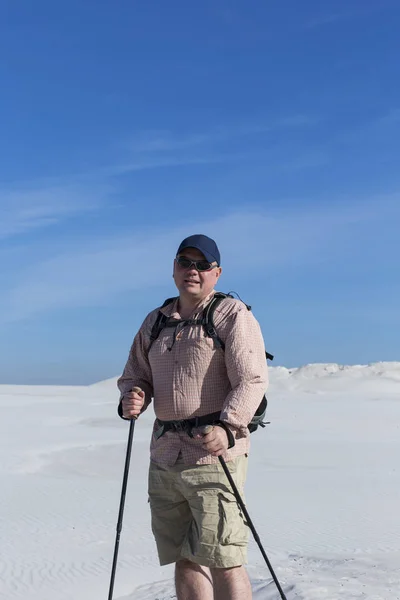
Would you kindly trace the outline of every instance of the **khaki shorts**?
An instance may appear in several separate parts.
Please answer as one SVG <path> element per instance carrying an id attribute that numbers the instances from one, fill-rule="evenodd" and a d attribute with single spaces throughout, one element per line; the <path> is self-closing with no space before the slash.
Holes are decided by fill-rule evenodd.
<path id="1" fill-rule="evenodd" d="M 160 565 L 164 565 L 176 562 L 181 559 L 187 559 L 198 564 L 210 567 L 225 568 L 239 566 L 247 562 L 248 529 L 243 515 L 220 463 L 208 465 L 186 465 L 179 462 L 172 467 L 161 467 L 151 461 L 149 471 L 149 500 L 151 509 L 152 529 L 156 541 Z M 247 454 L 226 463 L 244 502 L 243 490 L 247 471 Z"/>

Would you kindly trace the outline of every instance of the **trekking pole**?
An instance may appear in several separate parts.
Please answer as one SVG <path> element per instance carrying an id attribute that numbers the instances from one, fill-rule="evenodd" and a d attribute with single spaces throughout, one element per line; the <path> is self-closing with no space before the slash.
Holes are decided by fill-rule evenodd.
<path id="1" fill-rule="evenodd" d="M 122 526 L 125 501 L 128 479 L 132 445 L 134 429 L 136 418 L 136 416 L 130 420 L 129 434 L 128 439 L 122 487 L 116 533 L 114 552 L 111 575 L 108 600 L 112 600 L 113 596 L 114 584 L 119 549 L 120 535 L 122 530 Z M 131 390 L 134 392 L 140 392 L 141 388 L 135 387 Z"/>
<path id="2" fill-rule="evenodd" d="M 271 564 L 263 547 L 261 541 L 249 515 L 245 505 L 242 499 L 235 483 L 223 457 L 219 456 L 219 461 L 228 479 L 235 497 L 243 512 L 249 527 L 265 561 L 278 590 L 282 600 L 287 600 L 287 599 L 273 569 Z M 211 433 L 213 425 L 208 425 L 203 428 L 203 434 Z"/>

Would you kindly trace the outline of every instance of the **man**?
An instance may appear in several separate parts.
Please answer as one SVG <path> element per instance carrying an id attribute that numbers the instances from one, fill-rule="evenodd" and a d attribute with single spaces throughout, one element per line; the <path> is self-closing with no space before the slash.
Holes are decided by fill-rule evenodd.
<path id="1" fill-rule="evenodd" d="M 218 458 L 224 457 L 241 495 L 245 484 L 249 446 L 249 432 L 247 428 L 268 385 L 264 343 L 259 325 L 250 310 L 239 300 L 226 298 L 218 304 L 214 316 L 215 329 L 225 348 L 218 348 L 197 321 L 216 293 L 214 289 L 221 275 L 220 254 L 215 242 L 205 235 L 194 235 L 185 239 L 179 246 L 173 267 L 173 277 L 180 296 L 160 309 L 153 310 L 145 319 L 133 342 L 127 363 L 117 385 L 121 393 L 119 415 L 127 419 L 136 418 L 146 409 L 153 398 L 156 417 L 150 446 L 149 495 L 153 531 L 161 565 L 175 563 L 175 581 L 178 600 L 250 600 L 252 596 L 250 583 L 244 565 L 247 560 L 248 529 Z M 219 414 L 219 423 L 205 436 L 200 427 L 192 427 L 195 416 L 199 418 L 194 425 L 207 422 L 208 415 Z M 151 340 L 154 324 L 161 314 L 172 321 Z M 133 387 L 141 389 L 132 393 Z"/>

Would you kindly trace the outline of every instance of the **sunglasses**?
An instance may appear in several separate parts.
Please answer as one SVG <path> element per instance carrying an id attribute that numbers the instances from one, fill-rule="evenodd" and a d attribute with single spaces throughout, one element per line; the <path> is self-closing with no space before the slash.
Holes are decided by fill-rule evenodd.
<path id="1" fill-rule="evenodd" d="M 203 272 L 211 270 L 217 267 L 217 265 L 212 265 L 209 261 L 205 260 L 201 260 L 193 261 L 191 259 L 181 256 L 180 257 L 176 257 L 176 261 L 179 266 L 185 269 L 189 269 L 193 266 L 199 272 Z"/>

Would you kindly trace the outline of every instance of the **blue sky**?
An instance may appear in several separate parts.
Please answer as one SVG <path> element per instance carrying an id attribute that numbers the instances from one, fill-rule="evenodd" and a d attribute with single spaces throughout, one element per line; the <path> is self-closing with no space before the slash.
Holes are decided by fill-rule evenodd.
<path id="1" fill-rule="evenodd" d="M 311 362 L 365 363 L 382 360 L 400 360 L 400 60 L 400 2 L 380 0 L 291 0 L 117 1 L 87 0 L 19 2 L 7 0 L 0 7 L 1 134 L 0 139 L 0 383 L 82 384 L 118 375 L 123 368 L 133 336 L 146 314 L 173 293 L 172 260 L 180 239 L 195 232 L 214 236 L 220 247 L 224 272 L 218 289 L 238 292 L 254 311 L 261 324 L 267 349 L 276 355 L 276 365 L 296 366 Z"/>

